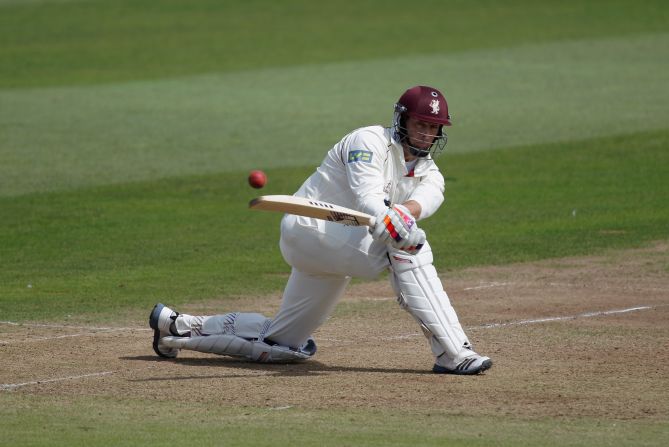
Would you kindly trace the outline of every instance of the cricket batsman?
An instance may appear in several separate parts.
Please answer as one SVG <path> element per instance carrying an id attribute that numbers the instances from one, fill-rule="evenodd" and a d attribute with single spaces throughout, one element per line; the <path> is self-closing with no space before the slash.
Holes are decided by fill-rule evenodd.
<path id="1" fill-rule="evenodd" d="M 374 278 L 387 270 L 400 307 L 410 313 L 422 329 L 434 357 L 433 373 L 471 375 L 480 373 L 492 367 L 492 360 L 475 352 L 460 323 L 433 265 L 433 253 L 418 222 L 433 215 L 444 201 L 444 179 L 433 159 L 443 151 L 448 139 L 443 127 L 451 125 L 447 101 L 438 89 L 426 86 L 417 86 L 407 90 L 395 104 L 392 127 L 378 125 L 360 128 L 348 134 L 330 149 L 322 163 L 297 191 L 296 196 L 328 202 L 367 213 L 376 217 L 373 228 L 346 226 L 333 222 L 287 214 L 281 221 L 280 249 L 285 260 L 292 267 L 279 310 L 272 318 L 256 313 L 236 312 L 211 316 L 194 316 L 177 312 L 160 303 L 155 305 L 149 317 L 150 326 L 154 331 L 153 349 L 160 357 L 175 358 L 180 349 L 240 357 L 259 362 L 287 362 L 308 359 L 316 353 L 316 344 L 312 334 L 330 315 L 352 277 Z"/>

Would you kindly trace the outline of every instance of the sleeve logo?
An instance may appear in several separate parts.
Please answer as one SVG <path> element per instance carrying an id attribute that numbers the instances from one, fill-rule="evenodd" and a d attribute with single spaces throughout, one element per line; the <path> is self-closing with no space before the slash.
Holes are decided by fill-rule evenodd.
<path id="1" fill-rule="evenodd" d="M 348 153 L 348 163 L 361 162 L 367 163 L 371 163 L 372 159 L 372 152 L 368 151 L 360 150 L 353 150 Z"/>

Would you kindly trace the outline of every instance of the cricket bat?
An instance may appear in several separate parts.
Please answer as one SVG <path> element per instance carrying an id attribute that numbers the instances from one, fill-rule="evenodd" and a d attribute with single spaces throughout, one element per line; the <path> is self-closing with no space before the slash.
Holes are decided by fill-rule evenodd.
<path id="1" fill-rule="evenodd" d="M 373 226 L 375 221 L 374 217 L 365 213 L 351 209 L 326 202 L 310 199 L 288 195 L 265 195 L 253 199 L 249 204 L 249 208 L 257 210 L 273 211 L 325 220 L 351 226 Z"/>

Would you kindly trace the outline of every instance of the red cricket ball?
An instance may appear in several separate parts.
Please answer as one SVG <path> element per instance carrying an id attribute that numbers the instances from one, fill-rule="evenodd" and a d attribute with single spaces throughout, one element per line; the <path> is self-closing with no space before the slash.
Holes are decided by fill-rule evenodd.
<path id="1" fill-rule="evenodd" d="M 254 188 L 258 189 L 263 188 L 267 181 L 267 176 L 263 171 L 259 170 L 254 170 L 250 172 L 248 179 L 249 185 Z"/>

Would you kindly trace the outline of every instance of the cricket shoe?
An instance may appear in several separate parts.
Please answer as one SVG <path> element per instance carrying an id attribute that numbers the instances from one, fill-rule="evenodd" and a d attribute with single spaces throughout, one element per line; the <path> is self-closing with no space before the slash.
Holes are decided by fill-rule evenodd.
<path id="1" fill-rule="evenodd" d="M 445 366 L 438 363 L 435 363 L 433 367 L 433 372 L 439 374 L 471 375 L 479 374 L 492 367 L 492 360 L 488 357 L 480 355 L 471 350 L 471 355 L 468 355 L 464 360 L 457 362 L 450 360 L 444 360 Z"/>
<path id="2" fill-rule="evenodd" d="M 166 358 L 175 358 L 179 351 L 179 349 L 166 346 L 162 342 L 163 337 L 174 336 L 171 328 L 175 320 L 179 313 L 160 303 L 156 304 L 151 312 L 149 319 L 149 325 L 154 330 L 153 349 L 158 356 Z"/>

